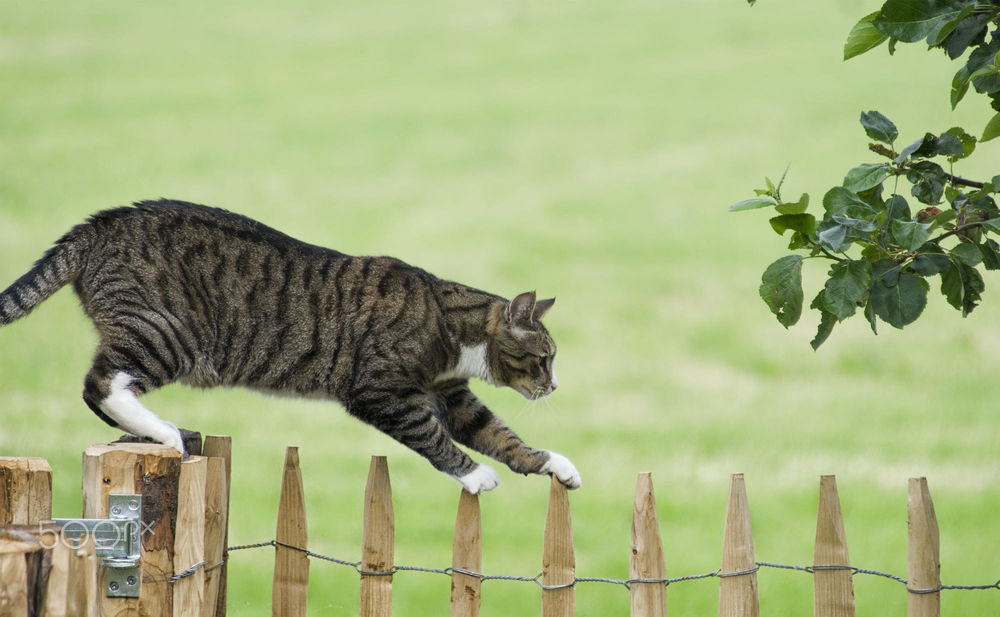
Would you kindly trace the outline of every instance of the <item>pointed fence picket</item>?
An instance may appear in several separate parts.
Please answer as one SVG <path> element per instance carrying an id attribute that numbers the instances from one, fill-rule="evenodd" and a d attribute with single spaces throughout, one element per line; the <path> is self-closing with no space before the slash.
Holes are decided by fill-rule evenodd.
<path id="1" fill-rule="evenodd" d="M 759 613 L 757 570 L 765 566 L 801 569 L 813 575 L 815 617 L 853 617 L 855 610 L 853 576 L 860 572 L 885 576 L 906 584 L 909 617 L 940 617 L 940 560 L 940 538 L 926 478 L 910 478 L 908 500 L 908 555 L 907 580 L 851 566 L 835 476 L 821 476 L 812 566 L 785 566 L 756 561 L 748 497 L 743 474 L 731 475 L 722 539 L 721 562 L 716 572 L 676 578 L 668 577 L 651 474 L 639 473 L 635 487 L 628 579 L 578 578 L 576 572 L 569 498 L 566 487 L 552 479 L 541 554 L 542 570 L 537 577 L 488 576 L 482 573 L 482 531 L 479 498 L 462 490 L 456 515 L 452 565 L 444 570 L 394 565 L 395 519 L 386 457 L 373 457 L 364 496 L 364 531 L 359 562 L 333 558 L 308 551 L 304 491 L 297 448 L 287 448 L 274 541 L 226 549 L 231 443 L 228 438 L 208 437 L 205 443 L 206 456 L 183 461 L 175 450 L 148 444 L 118 444 L 89 447 L 84 456 L 84 514 L 89 517 L 106 517 L 108 492 L 143 493 L 142 594 L 139 599 L 106 598 L 93 538 L 76 545 L 59 538 L 58 528 L 43 524 L 51 509 L 51 471 L 43 460 L 0 458 L 0 543 L 0 614 L 52 617 L 102 617 L 121 614 L 140 614 L 155 617 L 225 617 L 225 562 L 230 549 L 272 546 L 276 550 L 271 614 L 282 617 L 305 616 L 310 558 L 317 558 L 353 567 L 359 572 L 360 616 L 390 617 L 392 610 L 392 581 L 396 572 L 414 570 L 451 576 L 451 617 L 477 617 L 480 613 L 484 580 L 503 579 L 533 583 L 541 587 L 541 616 L 570 617 L 576 613 L 575 587 L 582 582 L 605 582 L 629 588 L 631 616 L 665 617 L 670 584 L 696 578 L 719 578 L 719 616 L 756 617 Z M 951 588 L 1000 590 L 1000 580 L 994 585 Z"/>

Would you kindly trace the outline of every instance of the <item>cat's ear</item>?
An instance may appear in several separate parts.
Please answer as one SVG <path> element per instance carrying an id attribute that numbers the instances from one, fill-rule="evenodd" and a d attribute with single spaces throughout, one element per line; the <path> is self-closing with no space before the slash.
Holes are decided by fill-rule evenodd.
<path id="1" fill-rule="evenodd" d="M 535 304 L 532 314 L 533 321 L 540 321 L 544 315 L 545 315 L 555 302 L 555 298 L 549 298 L 551 299 L 538 300 Z"/>
<path id="2" fill-rule="evenodd" d="M 536 301 L 536 293 L 533 291 L 522 293 L 515 297 L 509 304 L 505 312 L 506 319 L 509 324 L 522 327 L 530 325 Z"/>

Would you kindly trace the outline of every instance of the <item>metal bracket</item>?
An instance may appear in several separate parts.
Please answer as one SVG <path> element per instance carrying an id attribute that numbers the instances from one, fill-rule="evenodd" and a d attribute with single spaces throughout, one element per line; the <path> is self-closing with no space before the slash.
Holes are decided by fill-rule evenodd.
<path id="1" fill-rule="evenodd" d="M 108 498 L 109 519 L 56 518 L 53 522 L 62 527 L 65 538 L 78 540 L 86 534 L 94 537 L 97 556 L 103 557 L 103 565 L 106 569 L 106 597 L 139 597 L 142 509 L 142 495 L 110 494 Z"/>

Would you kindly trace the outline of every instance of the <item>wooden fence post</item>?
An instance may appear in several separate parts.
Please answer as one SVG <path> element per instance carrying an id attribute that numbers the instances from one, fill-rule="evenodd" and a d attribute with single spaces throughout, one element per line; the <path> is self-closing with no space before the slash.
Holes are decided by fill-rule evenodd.
<path id="1" fill-rule="evenodd" d="M 33 615 L 40 609 L 39 604 L 42 599 L 43 587 L 43 549 L 40 543 L 27 534 L 0 533 L 0 615 L 7 616 Z"/>
<path id="2" fill-rule="evenodd" d="M 174 573 L 180 573 L 203 562 L 205 553 L 205 502 L 207 459 L 200 456 L 192 456 L 189 460 L 182 463 L 179 477 L 177 515 L 175 533 L 175 545 L 173 567 Z M 173 617 L 200 617 L 204 598 L 205 572 L 203 567 L 196 567 L 192 574 L 176 581 L 173 585 Z"/>
<path id="3" fill-rule="evenodd" d="M 88 447 L 83 456 L 83 518 L 108 518 L 108 494 L 142 494 L 141 565 L 140 598 L 105 597 L 103 576 L 99 595 L 100 609 L 103 615 L 142 614 L 170 616 L 173 609 L 173 594 L 168 579 L 174 575 L 174 547 L 177 512 L 178 490 L 182 459 L 181 454 L 173 448 L 159 444 L 143 443 L 118 443 Z"/>
<path id="4" fill-rule="evenodd" d="M 939 531 L 934 508 L 926 478 L 909 478 L 908 495 L 908 562 L 907 569 L 908 611 L 909 617 L 940 617 L 940 552 Z"/>
<path id="5" fill-rule="evenodd" d="M 389 617 L 391 610 L 392 573 L 394 566 L 394 515 L 391 497 L 391 488 L 386 456 L 372 456 L 366 489 L 364 511 L 363 552 L 361 566 L 362 574 L 360 584 L 360 616 L 365 617 Z M 391 574 L 366 574 L 386 572 Z"/>
<path id="6" fill-rule="evenodd" d="M 204 438 L 203 455 L 209 458 L 208 476 L 206 482 L 206 560 L 209 568 L 206 572 L 206 588 L 204 617 L 226 617 L 228 542 L 228 528 L 231 476 L 232 442 L 231 437 L 209 435 Z M 215 567 L 221 562 L 221 566 Z"/>
<path id="7" fill-rule="evenodd" d="M 814 551 L 814 617 L 853 617 L 855 613 L 855 603 L 852 576 L 852 572 L 848 568 L 850 563 L 835 475 L 821 476 L 817 522 Z"/>
<path id="8" fill-rule="evenodd" d="M 474 496 L 463 489 L 461 492 L 454 534 L 452 567 L 472 572 L 481 573 L 482 548 L 481 531 L 481 519 L 478 496 Z M 450 617 L 478 617 L 480 613 L 481 599 L 481 581 L 479 577 L 453 571 L 452 576 Z"/>
<path id="9" fill-rule="evenodd" d="M 552 475 L 549 500 L 544 535 L 542 585 L 558 587 L 553 589 L 542 589 L 542 617 L 571 617 L 575 615 L 575 560 L 570 512 L 566 487 Z"/>
<path id="10" fill-rule="evenodd" d="M 51 518 L 51 501 L 52 471 L 46 459 L 30 457 L 0 457 L 0 525 L 32 525 Z"/>
<path id="11" fill-rule="evenodd" d="M 719 617 L 757 617 L 759 613 L 756 567 L 750 515 L 743 474 L 733 474 L 731 478 L 724 532 L 723 549 L 720 577 Z"/>
<path id="12" fill-rule="evenodd" d="M 659 527 L 654 491 L 650 473 L 646 472 L 638 475 L 634 501 L 631 536 L 631 547 L 629 579 L 664 579 L 666 575 L 665 561 Z M 630 583 L 630 616 L 666 617 L 666 583 L 634 583 Z"/>
<path id="13" fill-rule="evenodd" d="M 304 552 L 289 547 L 307 548 L 308 544 L 304 492 L 297 447 L 287 447 L 278 513 L 273 587 L 272 596 L 272 612 L 274 617 L 304 617 L 306 613 L 309 565 L 308 558 Z"/>
<path id="14" fill-rule="evenodd" d="M 104 617 L 109 614 L 101 610 L 101 601 L 105 595 L 98 582 L 98 559 L 96 555 L 96 544 L 93 536 L 84 536 L 80 544 L 73 552 L 71 559 L 69 582 L 69 591 L 71 595 L 71 601 L 67 610 L 67 615 L 82 617 Z M 123 613 L 127 615 L 135 613 Z"/>

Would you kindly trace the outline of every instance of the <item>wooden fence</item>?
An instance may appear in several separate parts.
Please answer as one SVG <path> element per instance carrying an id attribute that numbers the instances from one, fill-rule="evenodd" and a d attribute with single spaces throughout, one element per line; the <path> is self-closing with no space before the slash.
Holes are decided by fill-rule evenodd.
<path id="1" fill-rule="evenodd" d="M 208 437 L 204 456 L 182 462 L 176 451 L 155 445 L 123 444 L 90 447 L 84 454 L 84 517 L 106 517 L 108 493 L 142 494 L 142 572 L 139 598 L 106 597 L 107 581 L 92 539 L 74 545 L 67 541 L 45 542 L 59 531 L 43 522 L 51 516 L 51 471 L 42 459 L 0 459 L 0 526 L 0 576 L 0 617 L 147 615 L 157 617 L 224 616 L 230 451 L 229 438 Z M 669 584 L 686 579 L 716 577 L 719 581 L 719 616 L 758 616 L 757 571 L 764 564 L 756 561 L 747 497 L 742 473 L 731 475 L 719 570 L 708 574 L 667 579 L 651 474 L 639 473 L 634 496 L 629 579 L 585 579 L 576 576 L 571 518 L 567 490 L 552 480 L 542 550 L 542 572 L 537 578 L 490 576 L 481 573 L 481 523 L 478 498 L 462 491 L 458 504 L 451 567 L 441 570 L 394 565 L 394 517 L 386 458 L 373 456 L 365 494 L 362 557 L 357 563 L 333 559 L 309 551 L 303 488 L 297 448 L 287 448 L 274 540 L 256 546 L 275 546 L 272 615 L 284 617 L 305 616 L 310 559 L 319 557 L 354 567 L 358 572 L 361 616 L 391 616 L 393 575 L 403 570 L 427 570 L 451 576 L 451 617 L 479 615 L 483 581 L 498 578 L 532 581 L 540 587 L 542 617 L 575 615 L 575 586 L 582 582 L 608 582 L 628 587 L 632 616 L 665 616 Z M 849 617 L 854 614 L 853 568 L 850 563 L 834 476 L 821 476 L 813 565 L 800 568 L 813 574 L 815 616 Z M 895 578 L 906 585 L 909 617 L 934 617 L 940 614 L 939 544 L 936 518 L 925 478 L 909 480 L 909 534 L 907 580 Z"/>

